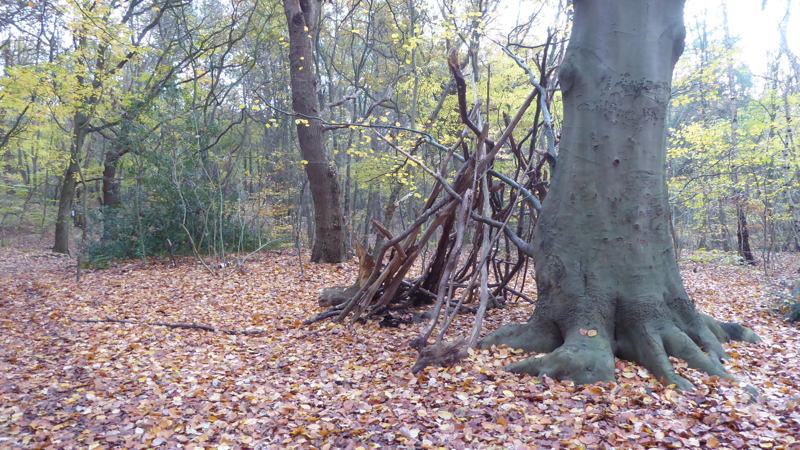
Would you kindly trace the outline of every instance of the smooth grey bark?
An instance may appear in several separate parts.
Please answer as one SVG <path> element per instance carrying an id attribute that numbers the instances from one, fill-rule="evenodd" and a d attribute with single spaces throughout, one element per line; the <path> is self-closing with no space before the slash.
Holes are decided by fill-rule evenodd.
<path id="1" fill-rule="evenodd" d="M 526 359 L 509 367 L 511 371 L 571 379 L 581 384 L 614 379 L 614 356 L 640 363 L 664 383 L 686 388 L 692 385 L 674 372 L 668 356 L 683 358 L 691 366 L 719 376 L 727 376 L 720 360 L 726 356 L 720 342 L 735 337 L 757 340 L 752 332 L 738 325 L 723 325 L 698 311 L 684 289 L 676 261 L 670 230 L 665 164 L 665 122 L 673 68 L 684 47 L 683 0 L 575 0 L 574 26 L 560 76 L 565 111 L 558 163 L 532 242 L 538 293 L 537 306 L 528 323 L 507 325 L 486 338 L 481 345 L 504 344 L 548 355 Z"/>
<path id="2" fill-rule="evenodd" d="M 317 24 L 320 5 L 319 0 L 284 0 L 284 7 L 289 33 L 289 53 L 292 100 L 293 111 L 302 117 L 296 127 L 302 157 L 306 162 L 305 169 L 314 206 L 315 231 L 311 259 L 316 262 L 341 262 L 345 257 L 345 232 L 343 212 L 340 197 L 341 190 L 335 166 L 329 161 L 325 152 L 321 123 L 318 118 L 319 112 L 318 86 L 312 42 L 312 35 Z"/>

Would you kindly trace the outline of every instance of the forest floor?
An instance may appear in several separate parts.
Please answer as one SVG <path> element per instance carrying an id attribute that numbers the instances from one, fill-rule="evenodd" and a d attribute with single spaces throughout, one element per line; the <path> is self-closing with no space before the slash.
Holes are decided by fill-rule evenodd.
<path id="1" fill-rule="evenodd" d="M 765 341 L 757 345 L 737 343 L 725 345 L 732 358 L 726 365 L 739 381 L 708 378 L 677 363 L 680 372 L 698 387 L 685 393 L 661 386 L 646 370 L 619 360 L 615 383 L 585 386 L 505 373 L 501 367 L 523 357 L 505 348 L 474 352 L 459 367 L 427 369 L 417 377 L 409 373 L 417 355 L 407 344 L 417 334 L 417 324 L 383 329 L 374 322 L 349 327 L 327 321 L 304 327 L 302 321 L 319 310 L 315 298 L 322 287 L 353 282 L 356 262 L 335 266 L 304 263 L 304 277 L 300 276 L 297 256 L 292 251 L 263 254 L 248 262 L 244 273 L 231 266 L 213 275 L 194 260 L 125 263 L 106 270 L 85 271 L 79 283 L 75 279 L 75 261 L 40 250 L 1 248 L 0 263 L 0 447 L 116 447 L 273 448 L 278 447 L 367 448 L 371 447 L 636 448 L 800 448 L 800 329 L 783 321 L 777 313 L 762 269 L 686 262 L 682 266 L 687 288 L 700 307 L 720 319 L 740 321 L 753 328 Z M 523 321 L 532 307 L 523 301 L 489 313 L 485 333 L 508 321 Z M 771 279 L 798 276 L 798 256 L 781 258 Z M 96 319 L 209 325 L 217 331 L 114 322 L 81 322 Z M 756 386 L 761 395 L 753 402 L 744 384 Z M 264 331 L 258 335 L 228 334 L 221 330 Z M 471 317 L 464 315 L 459 327 L 471 326 Z"/>

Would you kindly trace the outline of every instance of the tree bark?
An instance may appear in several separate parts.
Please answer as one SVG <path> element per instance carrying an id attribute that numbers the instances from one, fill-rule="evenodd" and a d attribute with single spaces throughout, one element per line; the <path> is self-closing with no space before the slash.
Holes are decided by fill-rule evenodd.
<path id="1" fill-rule="evenodd" d="M 737 236 L 738 254 L 746 264 L 755 265 L 755 259 L 750 246 L 749 231 L 743 206 L 740 204 L 736 204 L 737 220 Z"/>
<path id="2" fill-rule="evenodd" d="M 683 0 L 576 0 L 572 33 L 560 76 L 563 95 L 564 119 L 558 166 L 536 227 L 532 241 L 538 294 L 537 306 L 528 323 L 504 326 L 484 340 L 481 345 L 504 344 L 534 352 L 550 352 L 543 357 L 526 359 L 509 367 L 511 371 L 571 379 L 581 384 L 614 379 L 614 355 L 642 364 L 664 383 L 686 388 L 692 385 L 674 372 L 668 356 L 683 358 L 691 366 L 719 376 L 727 376 L 720 359 L 726 357 L 720 342 L 737 336 L 757 340 L 752 332 L 737 325 L 723 325 L 698 311 L 684 289 L 675 258 L 671 236 L 665 174 L 665 118 L 670 95 L 672 70 L 684 46 Z"/>
<path id="3" fill-rule="evenodd" d="M 79 164 L 80 156 L 87 133 L 88 119 L 85 114 L 79 112 L 74 115 L 73 136 L 70 151 L 70 159 L 62 180 L 62 184 L 59 199 L 58 210 L 56 220 L 55 235 L 53 251 L 57 253 L 69 254 L 70 219 L 77 181 L 77 177 L 79 170 Z"/>
<path id="4" fill-rule="evenodd" d="M 108 151 L 104 157 L 104 161 L 102 183 L 102 203 L 105 208 L 115 208 L 119 206 L 121 201 L 119 193 L 119 183 L 116 178 L 117 167 L 119 160 L 124 153 L 120 152 Z"/>
<path id="5" fill-rule="evenodd" d="M 320 5 L 319 0 L 284 0 L 284 6 L 289 32 L 289 53 L 293 111 L 300 116 L 297 121 L 297 134 L 314 205 L 315 232 L 311 260 L 317 262 L 341 262 L 345 257 L 345 236 L 344 221 L 340 197 L 340 187 L 335 166 L 329 162 L 325 151 L 321 124 L 319 118 L 319 101 L 317 93 L 317 82 L 312 43 L 312 34 L 317 24 Z"/>
<path id="6" fill-rule="evenodd" d="M 73 128 L 69 162 L 63 178 L 56 221 L 53 251 L 59 253 L 69 254 L 70 220 L 77 182 L 77 177 L 80 171 L 80 158 L 84 143 L 89 131 L 90 117 L 85 113 L 86 109 L 78 109 L 73 116 Z M 85 106 L 93 105 L 97 100 L 96 94 L 102 83 L 101 78 L 97 75 L 92 82 L 88 83 L 83 75 L 79 74 L 75 76 L 79 86 L 91 86 L 92 93 L 85 101 Z M 97 58 L 94 69 L 98 74 L 105 69 L 105 53 L 107 46 L 98 50 Z M 78 41 L 78 50 L 86 49 L 88 37 L 81 35 Z"/>
<path id="7" fill-rule="evenodd" d="M 102 187 L 101 186 L 103 213 L 103 232 L 102 236 L 104 240 L 112 240 L 117 238 L 115 231 L 118 227 L 117 220 L 119 209 L 121 205 L 120 184 L 117 178 L 117 172 L 119 161 L 127 152 L 125 149 L 115 150 L 112 149 L 105 152 L 103 164 Z"/>
<path id="8" fill-rule="evenodd" d="M 721 198 L 718 201 L 718 216 L 720 224 L 720 237 L 721 247 L 724 252 L 728 252 L 731 250 L 730 239 L 730 232 L 728 227 L 727 218 L 725 211 L 725 205 Z"/>

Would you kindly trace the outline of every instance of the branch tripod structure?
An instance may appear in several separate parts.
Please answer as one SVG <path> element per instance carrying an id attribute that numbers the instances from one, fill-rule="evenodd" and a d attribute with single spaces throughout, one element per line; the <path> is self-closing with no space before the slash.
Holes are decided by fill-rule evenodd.
<path id="1" fill-rule="evenodd" d="M 325 289 L 320 297 L 320 304 L 332 308 L 306 321 L 310 323 L 328 318 L 354 322 L 362 319 L 387 316 L 395 312 L 425 305 L 431 310 L 415 317 L 424 324 L 420 336 L 410 344 L 422 353 L 415 370 L 463 357 L 468 348 L 477 345 L 482 317 L 488 308 L 504 303 L 514 296 L 533 301 L 524 293 L 529 265 L 529 241 L 546 189 L 545 177 L 555 161 L 554 141 L 550 140 L 552 151 L 538 151 L 532 144 L 526 156 L 525 142 L 535 142 L 540 127 L 530 127 L 521 141 L 514 140 L 513 133 L 533 104 L 536 109 L 535 117 L 540 117 L 547 108 L 546 90 L 537 84 L 513 117 L 505 116 L 506 126 L 495 141 L 488 138 L 489 130 L 483 123 L 479 107 L 468 108 L 466 98 L 467 83 L 454 51 L 447 60 L 455 83 L 460 115 L 464 126 L 454 146 L 440 148 L 445 153 L 440 166 L 435 169 L 429 167 L 417 157 L 399 148 L 395 149 L 434 178 L 436 183 L 415 221 L 398 235 L 393 235 L 386 226 L 375 220 L 371 223 L 384 242 L 374 255 L 359 244 L 356 249 L 360 264 L 358 279 L 352 286 Z M 474 313 L 476 318 L 471 334 L 445 343 L 445 333 L 460 312 Z M 494 170 L 494 163 L 498 153 L 506 145 L 510 146 L 516 158 L 518 180 Z M 429 244 L 433 249 L 432 255 L 423 266 L 421 256 Z M 545 112 L 547 133 L 552 135 L 549 113 Z M 449 172 L 455 172 L 452 181 L 448 180 Z M 416 268 L 420 276 L 411 277 Z"/>

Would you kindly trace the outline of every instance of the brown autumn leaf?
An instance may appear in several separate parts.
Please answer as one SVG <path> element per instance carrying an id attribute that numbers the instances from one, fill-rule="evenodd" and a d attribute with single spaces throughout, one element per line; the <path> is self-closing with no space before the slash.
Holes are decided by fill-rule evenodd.
<path id="1" fill-rule="evenodd" d="M 323 286 L 347 283 L 357 275 L 354 262 L 335 267 L 305 263 L 306 278 L 300 279 L 296 253 L 288 251 L 259 255 L 249 263 L 246 275 L 234 270 L 213 277 L 192 259 L 181 259 L 175 268 L 168 264 L 131 262 L 107 270 L 87 271 L 76 284 L 68 259 L 37 257 L 26 272 L 1 271 L 47 253 L 0 248 L 0 431 L 10 447 L 45 447 L 55 442 L 64 447 L 141 448 L 161 444 L 161 448 L 195 445 L 212 448 L 291 447 L 343 448 L 397 447 L 546 448 L 557 446 L 613 447 L 697 445 L 710 448 L 792 447 L 798 434 L 800 411 L 795 395 L 800 391 L 800 333 L 764 307 L 767 281 L 758 268 L 687 263 L 684 268 L 687 289 L 700 308 L 726 320 L 745 321 L 766 340 L 759 345 L 725 344 L 732 359 L 724 364 L 734 376 L 761 389 L 761 397 L 754 404 L 739 382 L 705 376 L 676 361 L 676 370 L 696 386 L 695 391 L 681 393 L 659 385 L 645 369 L 620 359 L 616 363 L 616 381 L 583 386 L 548 378 L 512 375 L 502 370 L 505 365 L 529 356 L 509 349 L 475 350 L 456 368 L 429 368 L 418 378 L 408 372 L 417 354 L 401 345 L 417 335 L 416 327 L 383 328 L 371 322 L 350 327 L 324 322 L 309 326 L 296 325 L 316 309 L 316 295 Z M 246 336 L 115 323 L 74 323 L 69 318 L 111 317 L 170 322 L 188 322 L 230 328 L 258 326 L 268 331 L 262 335 Z M 486 318 L 487 332 L 504 323 L 525 321 L 531 309 L 522 302 L 493 310 Z M 797 259 L 776 265 L 776 277 L 796 271 Z M 467 315 L 456 317 L 454 325 L 468 331 L 471 324 Z"/>

